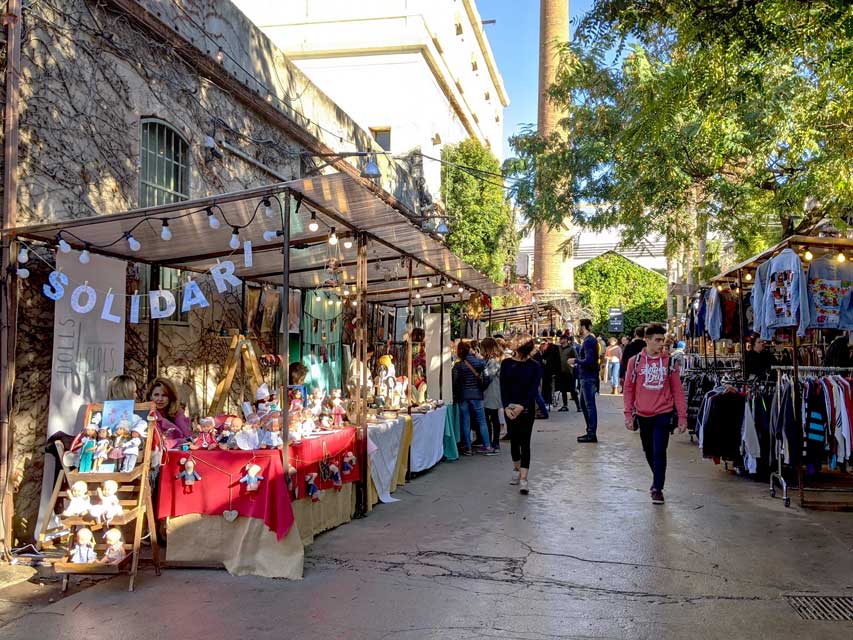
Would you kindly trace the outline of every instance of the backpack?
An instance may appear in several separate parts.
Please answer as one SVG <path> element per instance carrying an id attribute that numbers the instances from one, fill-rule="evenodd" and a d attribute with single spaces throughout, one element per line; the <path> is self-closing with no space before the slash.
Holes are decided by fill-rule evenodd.
<path id="1" fill-rule="evenodd" d="M 642 351 L 634 357 L 634 367 L 632 373 L 631 382 L 636 383 L 637 371 L 643 351 Z M 669 382 L 669 379 L 672 374 L 674 367 L 674 363 L 677 359 L 671 357 L 671 355 L 668 355 L 667 372 L 667 382 Z"/>

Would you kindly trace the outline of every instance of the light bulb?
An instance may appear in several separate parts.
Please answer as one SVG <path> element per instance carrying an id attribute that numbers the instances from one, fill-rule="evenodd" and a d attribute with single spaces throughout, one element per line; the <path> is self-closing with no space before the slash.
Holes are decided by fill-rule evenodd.
<path id="1" fill-rule="evenodd" d="M 346 238 L 343 243 L 343 247 L 346 249 L 351 249 L 353 245 L 352 239 Z"/>
<path id="2" fill-rule="evenodd" d="M 345 296 L 349 296 L 350 295 L 350 291 L 349 288 L 345 288 L 343 291 L 343 295 Z"/>
<path id="3" fill-rule="evenodd" d="M 271 230 L 263 233 L 263 237 L 265 241 L 270 242 L 274 241 L 278 236 L 280 232 L 276 230 Z"/>
<path id="4" fill-rule="evenodd" d="M 415 295 L 416 300 L 417 299 L 420 299 L 421 297 L 420 291 L 419 293 L 418 291 Z"/>
<path id="5" fill-rule="evenodd" d="M 141 245 L 139 241 L 135 239 L 131 233 L 127 233 L 127 240 L 129 247 L 131 251 L 136 252 L 141 249 Z"/>
<path id="6" fill-rule="evenodd" d="M 229 243 L 229 247 L 234 250 L 238 249 L 240 245 L 239 229 L 237 227 L 233 227 L 232 234 Z"/>
<path id="7" fill-rule="evenodd" d="M 453 286 L 452 282 L 448 281 L 447 280 L 446 287 L 447 289 L 451 289 Z"/>
<path id="8" fill-rule="evenodd" d="M 352 304 L 353 307 L 357 307 L 358 305 L 358 301 L 354 299 L 351 304 Z"/>
<path id="9" fill-rule="evenodd" d="M 16 274 L 18 278 L 23 279 L 25 279 L 29 277 L 30 273 L 28 269 L 23 267 L 16 269 Z"/>
<path id="10" fill-rule="evenodd" d="M 273 97 L 271 93 L 266 95 L 266 100 L 268 103 L 272 103 L 273 99 Z"/>
<path id="11" fill-rule="evenodd" d="M 162 220 L 161 240 L 168 241 L 172 239 L 172 233 L 169 227 L 168 220 Z"/>
<path id="12" fill-rule="evenodd" d="M 805 252 L 804 257 L 806 261 L 810 261 L 813 260 L 813 254 L 808 248 Z"/>
<path id="13" fill-rule="evenodd" d="M 208 223 L 211 229 L 215 230 L 220 228 L 220 221 L 216 216 L 212 208 L 207 208 Z"/>
<path id="14" fill-rule="evenodd" d="M 426 285 L 428 289 L 433 287 L 433 282 L 432 284 L 431 280 L 428 280 Z"/>
<path id="15" fill-rule="evenodd" d="M 29 259 L 27 247 L 22 246 L 17 256 L 17 261 L 22 264 L 28 262 Z"/>
<path id="16" fill-rule="evenodd" d="M 217 51 L 215 55 L 216 59 L 220 63 L 224 61 L 224 57 L 225 57 L 224 51 L 220 47 Z"/>
<path id="17" fill-rule="evenodd" d="M 321 302 L 321 296 L 319 294 L 315 294 L 315 302 Z"/>
<path id="18" fill-rule="evenodd" d="M 80 253 L 79 258 L 79 262 L 82 264 L 88 264 L 90 261 L 90 255 L 88 250 L 86 249 L 85 249 Z"/>
<path id="19" fill-rule="evenodd" d="M 331 227 L 330 232 L 328 239 L 328 243 L 333 246 L 337 245 L 338 243 L 338 238 L 335 231 L 335 227 Z"/>
<path id="20" fill-rule="evenodd" d="M 317 232 L 319 228 L 319 224 L 316 217 L 316 213 L 311 213 L 311 219 L 309 223 L 308 228 L 311 232 Z"/>
<path id="21" fill-rule="evenodd" d="M 720 293 L 723 289 L 722 285 L 717 285 L 717 289 Z"/>
<path id="22" fill-rule="evenodd" d="M 839 252 L 836 259 L 840 263 L 842 263 L 846 261 L 846 257 L 842 251 L 839 251 Z"/>
<path id="23" fill-rule="evenodd" d="M 457 289 L 459 293 L 463 293 L 464 291 L 464 287 L 460 286 L 459 285 L 458 289 Z"/>
<path id="24" fill-rule="evenodd" d="M 65 253 L 69 253 L 71 251 L 71 247 L 65 240 L 60 237 L 58 241 L 58 244 L 61 252 Z"/>
<path id="25" fill-rule="evenodd" d="M 746 282 L 747 281 L 751 281 L 752 280 L 752 276 L 751 273 L 747 273 L 745 277 Z"/>
<path id="26" fill-rule="evenodd" d="M 270 218 L 274 216 L 275 212 L 271 205 L 269 198 L 264 198 L 262 202 L 263 202 L 264 212 L 265 216 Z"/>
<path id="27" fill-rule="evenodd" d="M 340 306 L 342 304 L 341 300 L 337 300 L 336 303 L 337 306 Z"/>

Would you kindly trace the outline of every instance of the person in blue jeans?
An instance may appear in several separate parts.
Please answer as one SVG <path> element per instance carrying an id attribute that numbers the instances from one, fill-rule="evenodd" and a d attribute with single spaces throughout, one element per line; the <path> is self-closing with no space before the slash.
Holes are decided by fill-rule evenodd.
<path id="1" fill-rule="evenodd" d="M 483 375 L 486 362 L 472 354 L 470 343 L 461 340 L 457 347 L 457 354 L 458 360 L 452 371 L 454 405 L 458 407 L 460 423 L 464 446 L 462 455 L 469 456 L 473 453 L 471 443 L 471 418 L 475 418 L 483 444 L 481 451 L 487 455 L 497 455 L 498 451 L 491 446 L 483 402 L 484 394 L 482 389 Z"/>
<path id="2" fill-rule="evenodd" d="M 580 443 L 597 443 L 597 412 L 595 396 L 599 382 L 599 345 L 592 331 L 592 320 L 583 318 L 579 323 L 580 327 L 579 332 L 582 338 L 582 342 L 577 359 L 569 359 L 569 363 L 575 365 L 578 371 L 577 375 L 579 382 L 581 406 L 586 424 L 586 433 L 576 439 Z"/>

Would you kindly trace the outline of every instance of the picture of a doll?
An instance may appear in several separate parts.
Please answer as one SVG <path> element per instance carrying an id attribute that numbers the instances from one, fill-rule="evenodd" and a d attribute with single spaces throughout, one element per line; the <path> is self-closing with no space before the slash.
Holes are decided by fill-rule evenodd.
<path id="1" fill-rule="evenodd" d="M 113 480 L 107 480 L 97 490 L 97 492 L 101 503 L 90 506 L 89 513 L 96 521 L 108 523 L 124 511 L 117 494 L 118 488 L 118 483 Z"/>
<path id="2" fill-rule="evenodd" d="M 76 543 L 69 554 L 68 561 L 72 563 L 80 564 L 84 564 L 97 562 L 97 555 L 94 548 L 94 537 L 92 531 L 87 528 L 80 528 L 76 534 Z"/>
<path id="3" fill-rule="evenodd" d="M 105 535 L 105 539 L 107 546 L 104 555 L 100 561 L 100 563 L 118 565 L 126 556 L 122 534 L 119 529 L 113 528 L 107 531 Z"/>
<path id="4" fill-rule="evenodd" d="M 94 424 L 90 424 L 85 428 L 80 451 L 80 458 L 78 466 L 78 470 L 83 473 L 92 471 L 94 464 L 94 458 L 97 445 L 97 428 Z"/>
<path id="5" fill-rule="evenodd" d="M 82 481 L 75 481 L 69 490 L 70 496 L 69 503 L 64 511 L 62 515 L 68 517 L 88 515 L 91 505 L 86 482 Z"/>

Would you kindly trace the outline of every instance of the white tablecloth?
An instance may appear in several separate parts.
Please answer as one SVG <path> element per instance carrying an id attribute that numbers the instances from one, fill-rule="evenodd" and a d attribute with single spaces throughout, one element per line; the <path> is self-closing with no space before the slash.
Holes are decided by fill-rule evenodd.
<path id="1" fill-rule="evenodd" d="M 441 407 L 427 413 L 413 413 L 411 417 L 413 422 L 413 432 L 411 448 L 410 467 L 410 472 L 419 472 L 431 468 L 442 459 L 444 452 L 444 441 L 445 423 L 447 408 Z"/>
<path id="2" fill-rule="evenodd" d="M 384 503 L 396 502 L 397 500 L 391 497 L 390 492 L 400 450 L 405 423 L 402 417 L 395 420 L 390 420 L 375 424 L 368 424 L 368 453 L 370 460 L 370 471 L 379 499 Z"/>

